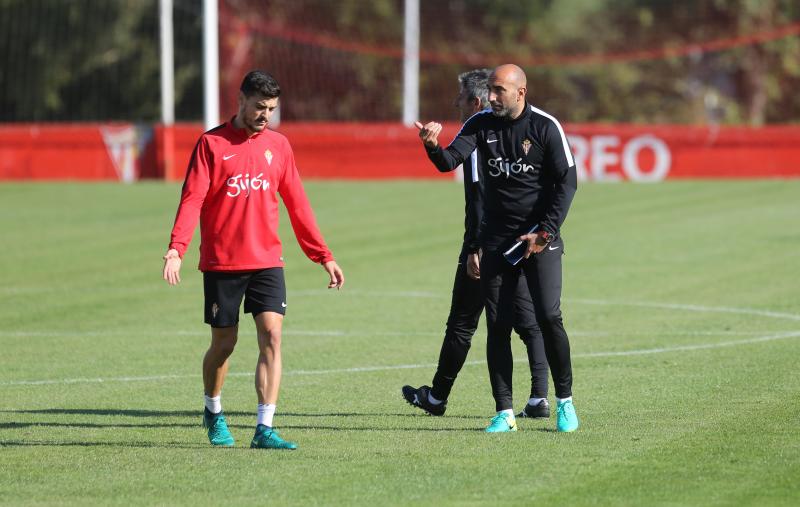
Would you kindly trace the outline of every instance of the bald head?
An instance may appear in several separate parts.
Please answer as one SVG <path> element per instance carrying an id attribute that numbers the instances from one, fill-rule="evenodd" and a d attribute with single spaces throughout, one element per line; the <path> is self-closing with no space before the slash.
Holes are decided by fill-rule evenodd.
<path id="1" fill-rule="evenodd" d="M 527 80 L 523 69 L 516 65 L 512 64 L 505 64 L 499 66 L 494 69 L 493 74 L 496 79 L 513 84 L 515 86 L 521 88 L 527 88 Z"/>
<path id="2" fill-rule="evenodd" d="M 504 64 L 495 68 L 489 79 L 489 101 L 492 108 L 493 114 L 499 117 L 505 117 L 513 119 L 519 116 L 522 112 L 525 106 L 525 98 L 527 90 L 527 80 L 524 72 L 519 66 L 512 64 Z"/>

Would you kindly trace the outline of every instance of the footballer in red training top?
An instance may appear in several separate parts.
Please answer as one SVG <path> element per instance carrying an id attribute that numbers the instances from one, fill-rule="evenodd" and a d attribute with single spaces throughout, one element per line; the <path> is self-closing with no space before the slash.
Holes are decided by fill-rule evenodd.
<path id="1" fill-rule="evenodd" d="M 303 251 L 313 262 L 321 264 L 330 277 L 328 288 L 342 288 L 344 276 L 318 229 L 314 215 L 303 188 L 288 139 L 266 127 L 277 106 L 281 88 L 273 77 L 263 71 L 252 71 L 245 76 L 240 89 L 237 114 L 232 120 L 203 134 L 197 143 L 188 168 L 164 266 L 163 278 L 172 285 L 179 283 L 181 263 L 199 218 L 201 233 L 199 269 L 204 273 L 205 321 L 211 326 L 212 340 L 203 362 L 205 397 L 204 421 L 212 445 L 231 446 L 235 443 L 223 414 L 220 396 L 228 366 L 228 359 L 237 341 L 239 309 L 244 298 L 244 312 L 252 314 L 255 322 L 260 352 L 256 370 L 256 389 L 258 400 L 256 428 L 250 447 L 273 449 L 295 449 L 297 445 L 280 437 L 272 424 L 281 378 L 281 328 L 287 305 L 281 242 L 278 233 L 279 212 L 278 193 L 284 202 L 296 237 Z"/>

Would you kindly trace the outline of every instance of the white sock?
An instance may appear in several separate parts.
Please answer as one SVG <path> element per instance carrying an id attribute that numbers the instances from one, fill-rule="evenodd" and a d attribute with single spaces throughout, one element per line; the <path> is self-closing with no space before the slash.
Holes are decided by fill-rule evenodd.
<path id="1" fill-rule="evenodd" d="M 514 420 L 515 418 L 514 410 L 512 409 L 504 409 L 506 410 L 499 411 L 498 414 L 507 414 L 509 417 L 509 419 Z"/>
<path id="2" fill-rule="evenodd" d="M 568 401 L 572 401 L 572 397 L 571 396 L 567 398 L 556 398 L 557 403 L 559 404 Z"/>
<path id="3" fill-rule="evenodd" d="M 219 414 L 222 410 L 221 399 L 221 395 L 214 397 L 210 397 L 204 394 L 205 403 L 205 407 L 213 414 Z"/>
<path id="4" fill-rule="evenodd" d="M 273 421 L 273 417 L 275 413 L 276 409 L 276 404 L 258 404 L 257 413 L 257 425 L 260 424 L 264 425 L 268 427 L 272 427 Z"/>
<path id="5" fill-rule="evenodd" d="M 545 398 L 529 398 L 528 403 L 528 405 L 533 406 L 537 406 L 541 401 L 547 399 Z"/>
<path id="6" fill-rule="evenodd" d="M 436 405 L 438 405 L 442 403 L 442 400 L 439 400 L 433 397 L 430 391 L 428 393 L 428 400 L 431 404 Z"/>

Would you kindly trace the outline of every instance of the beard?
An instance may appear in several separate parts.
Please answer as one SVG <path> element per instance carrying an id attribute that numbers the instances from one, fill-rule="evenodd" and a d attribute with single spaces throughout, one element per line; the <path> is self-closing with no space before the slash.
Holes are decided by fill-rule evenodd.
<path id="1" fill-rule="evenodd" d="M 497 117 L 502 118 L 509 117 L 511 113 L 511 108 L 503 106 L 498 109 L 493 104 L 491 107 L 493 115 Z"/>
<path id="2" fill-rule="evenodd" d="M 246 124 L 249 130 L 253 131 L 254 132 L 259 132 L 263 130 L 268 127 L 268 122 L 265 121 L 263 124 L 259 124 L 258 120 L 253 119 L 247 121 Z"/>

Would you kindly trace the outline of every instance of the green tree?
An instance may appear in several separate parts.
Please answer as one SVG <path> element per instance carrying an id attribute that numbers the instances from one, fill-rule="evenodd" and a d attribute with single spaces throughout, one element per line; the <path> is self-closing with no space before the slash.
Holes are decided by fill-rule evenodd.
<path id="1" fill-rule="evenodd" d="M 156 121 L 160 119 L 160 80 L 158 0 L 112 0 L 99 2 L 91 0 L 0 0 L 0 54 L 4 63 L 0 77 L 0 121 L 86 121 L 109 120 Z M 201 95 L 193 93 L 199 73 L 200 32 L 196 22 L 199 18 L 199 0 L 191 0 L 193 16 L 186 16 L 186 0 L 178 0 L 175 7 L 184 7 L 180 16 L 175 17 L 178 27 L 193 23 L 189 28 L 190 50 L 194 56 L 186 53 L 186 37 L 176 39 L 176 101 L 186 112 L 197 110 L 184 104 L 183 99 L 188 96 L 196 100 Z"/>

